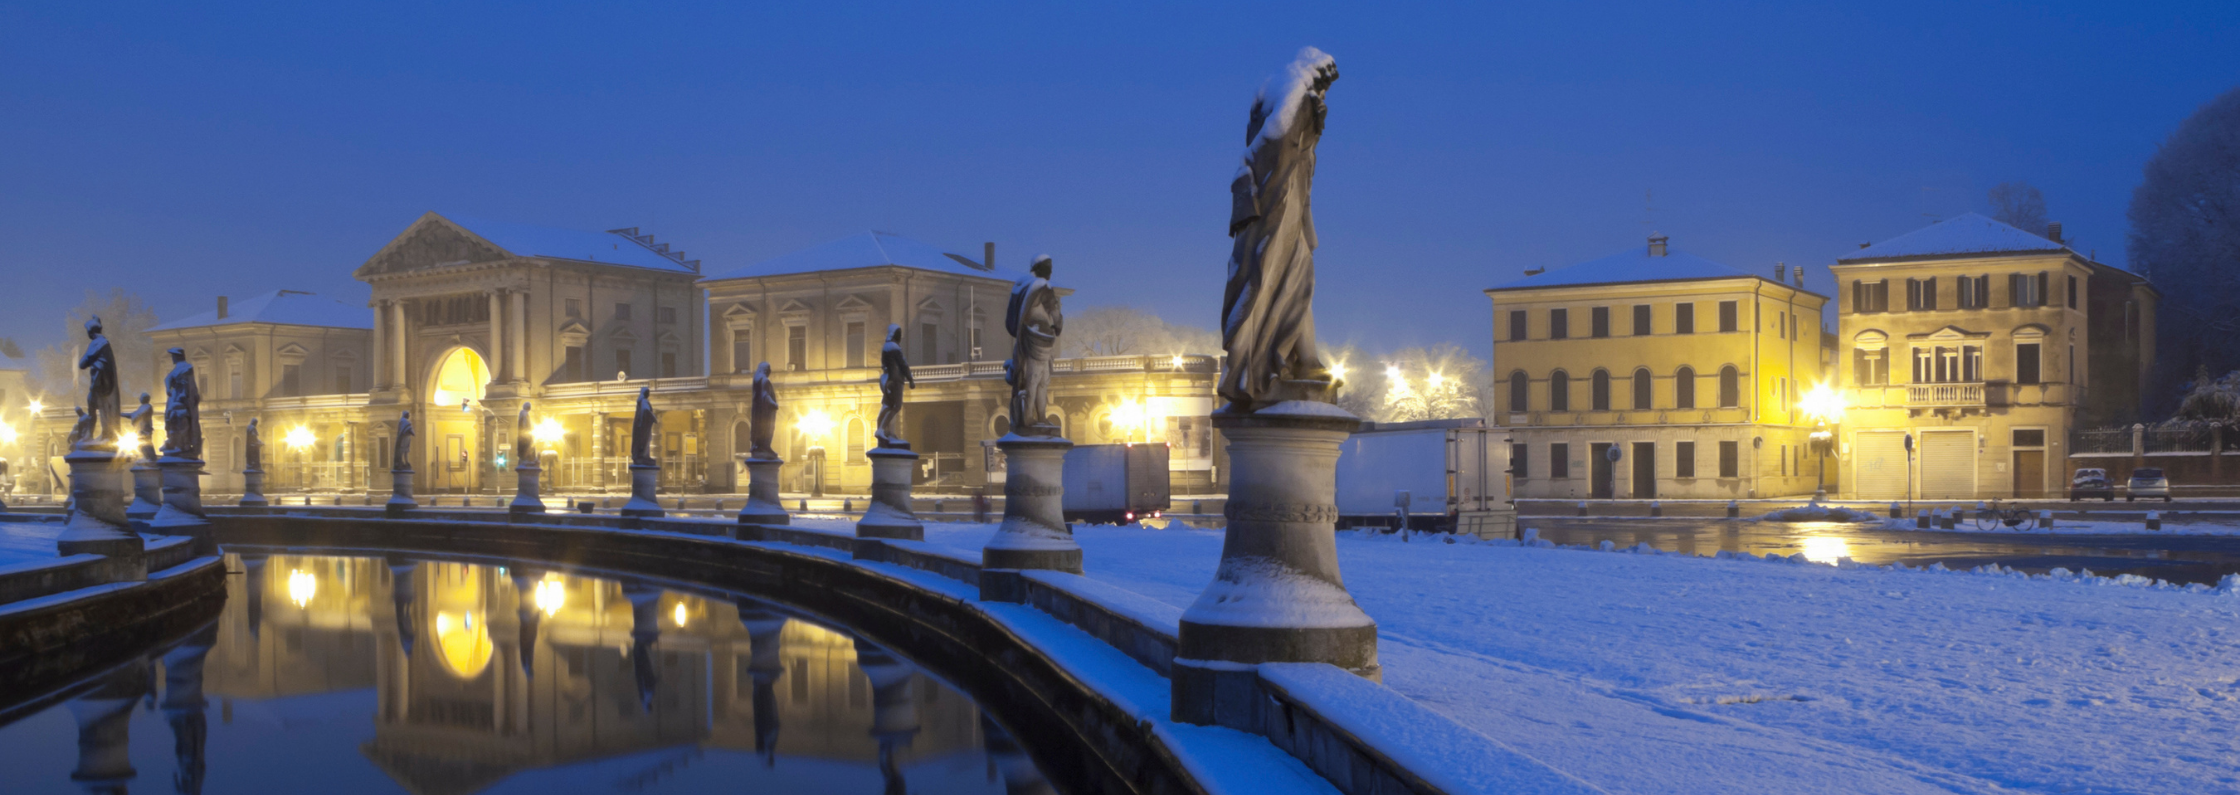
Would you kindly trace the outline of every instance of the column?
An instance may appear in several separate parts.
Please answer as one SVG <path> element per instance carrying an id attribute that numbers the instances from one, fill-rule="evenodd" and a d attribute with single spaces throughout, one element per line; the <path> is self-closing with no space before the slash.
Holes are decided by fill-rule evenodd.
<path id="1" fill-rule="evenodd" d="M 511 364 L 504 333 L 504 315 L 505 291 L 501 289 L 494 289 L 487 292 L 489 307 L 489 330 L 490 338 L 488 348 L 490 378 L 492 383 L 502 383 L 506 381 L 507 366 Z"/>
<path id="2" fill-rule="evenodd" d="M 508 360 L 510 378 L 516 381 L 527 381 L 528 375 L 526 344 L 527 332 L 526 324 L 527 304 L 526 290 L 512 290 L 513 302 L 511 348 Z"/>
<path id="3" fill-rule="evenodd" d="M 592 413 L 591 432 L 591 457 L 595 474 L 590 485 L 595 486 L 599 492 L 604 492 L 609 484 L 608 471 L 605 460 L 607 453 L 607 438 L 610 431 L 606 411 Z"/>
<path id="4" fill-rule="evenodd" d="M 373 345 L 371 368 L 371 385 L 375 391 L 386 388 L 388 384 L 388 369 L 386 360 L 387 336 L 387 301 L 376 301 L 375 306 Z"/>
<path id="5" fill-rule="evenodd" d="M 409 386 L 409 377 L 407 373 L 406 326 L 404 315 L 404 300 L 391 301 L 392 309 L 390 318 L 392 331 L 391 346 L 391 378 L 392 386 L 401 388 Z"/>

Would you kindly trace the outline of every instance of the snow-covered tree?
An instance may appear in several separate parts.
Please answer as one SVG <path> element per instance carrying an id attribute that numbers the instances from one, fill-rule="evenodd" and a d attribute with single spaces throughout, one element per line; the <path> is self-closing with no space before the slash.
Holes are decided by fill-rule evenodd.
<path id="1" fill-rule="evenodd" d="M 2039 189 L 2025 182 L 2013 181 L 2002 183 L 1990 189 L 1987 197 L 1995 220 L 2034 234 L 2044 234 L 2047 229 L 2048 219 L 2044 197 Z"/>
<path id="2" fill-rule="evenodd" d="M 2207 103 L 2181 123 L 2146 166 L 2141 184 L 2135 189 L 2128 215 L 2131 226 L 2128 242 L 2129 266 L 2152 281 L 2161 292 L 2156 372 L 2147 410 L 2156 414 L 2171 407 L 2188 375 L 2203 368 L 2212 374 L 2240 369 L 2240 89 L 2231 90 Z"/>
<path id="3" fill-rule="evenodd" d="M 1077 313 L 1069 313 L 1060 339 L 1060 357 L 1128 355 L 1222 354 L 1221 340 L 1217 331 L 1167 322 L 1154 313 L 1130 307 L 1093 307 Z"/>
<path id="4" fill-rule="evenodd" d="M 1378 422 L 1394 422 L 1481 417 L 1492 402 L 1493 385 L 1484 362 L 1451 342 L 1427 348 L 1406 348 L 1382 355 L 1367 354 L 1350 345 L 1326 353 L 1335 363 L 1341 364 L 1345 373 L 1337 404 L 1362 418 Z"/>
<path id="5" fill-rule="evenodd" d="M 120 288 L 114 288 L 105 296 L 93 290 L 87 290 L 83 303 L 66 314 L 63 320 L 61 341 L 37 351 L 31 377 L 35 389 L 56 398 L 50 402 L 80 403 L 84 397 L 78 392 L 82 372 L 75 367 L 87 341 L 83 324 L 95 315 L 101 318 L 119 366 L 120 392 L 126 405 L 136 405 L 136 393 L 157 387 L 152 381 L 153 348 L 146 331 L 158 323 L 157 315 L 137 295 Z"/>

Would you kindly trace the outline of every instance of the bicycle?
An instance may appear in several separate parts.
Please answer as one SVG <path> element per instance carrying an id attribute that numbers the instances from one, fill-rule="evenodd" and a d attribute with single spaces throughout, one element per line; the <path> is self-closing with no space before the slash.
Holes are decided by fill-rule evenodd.
<path id="1" fill-rule="evenodd" d="M 1973 521 L 1979 531 L 1990 531 L 2001 526 L 2008 528 L 2025 531 L 2035 529 L 2038 520 L 2035 513 L 2023 507 L 2002 508 L 1999 500 L 1994 499 L 1988 508 L 1977 511 Z"/>

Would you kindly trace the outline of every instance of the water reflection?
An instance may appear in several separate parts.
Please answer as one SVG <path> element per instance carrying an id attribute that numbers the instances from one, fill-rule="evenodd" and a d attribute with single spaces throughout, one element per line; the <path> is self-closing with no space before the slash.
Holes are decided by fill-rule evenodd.
<path id="1" fill-rule="evenodd" d="M 2066 536 L 2062 535 L 1941 532 L 1883 528 L 1879 524 L 1740 522 L 1705 519 L 1630 520 L 1527 517 L 1520 522 L 1554 544 L 1595 546 L 1607 540 L 1620 549 L 1645 543 L 1658 550 L 1708 556 L 1722 551 L 1787 556 L 1802 552 L 1808 560 L 1831 565 L 1846 557 L 1870 566 L 1897 563 L 1920 567 L 1939 562 L 1949 568 L 1970 568 L 1992 563 L 2040 574 L 2058 566 L 2074 571 L 2086 568 L 2101 575 L 2132 574 L 2180 583 L 2215 583 L 2226 574 L 2240 572 L 2240 544 L 2229 538 L 2198 536 Z"/>
<path id="2" fill-rule="evenodd" d="M 217 622 L 170 649 L 107 673 L 72 701 L 0 729 L 0 765 L 9 771 L 8 792 L 122 792 L 146 770 L 168 769 L 176 792 L 348 791 L 696 791 L 709 788 L 812 792 L 1053 792 L 1029 760 L 967 697 L 883 648 L 752 599 L 711 597 L 536 568 L 373 557 L 229 555 L 228 603 Z M 73 727 L 77 754 L 50 752 Z M 160 712 L 131 709 L 144 700 Z"/>

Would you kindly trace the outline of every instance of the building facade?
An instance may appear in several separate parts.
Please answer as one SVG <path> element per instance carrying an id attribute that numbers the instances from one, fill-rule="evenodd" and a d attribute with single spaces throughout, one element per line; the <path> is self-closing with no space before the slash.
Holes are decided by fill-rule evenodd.
<path id="1" fill-rule="evenodd" d="M 1512 487 L 1518 498 L 1738 498 L 1812 493 L 1823 478 L 1807 442 L 1815 421 L 1804 414 L 1798 399 L 1823 379 L 1827 345 L 1818 319 L 1827 298 L 1788 281 L 1785 266 L 1770 279 L 1671 248 L 1660 235 L 1643 248 L 1526 277 L 1485 290 L 1492 303 L 1496 406 L 1491 419 L 1510 430 Z"/>
<path id="2" fill-rule="evenodd" d="M 1867 247 L 1838 260 L 1833 269 L 1845 298 L 1838 308 L 1846 409 L 1841 431 L 1844 495 L 1862 500 L 1965 499 L 2059 495 L 2068 482 L 2066 445 L 2074 428 L 2137 421 L 2144 384 L 2155 356 L 2152 324 L 2158 293 L 2144 279 L 2076 253 L 2058 241 L 2058 224 L 2043 237 L 1970 213 Z"/>

